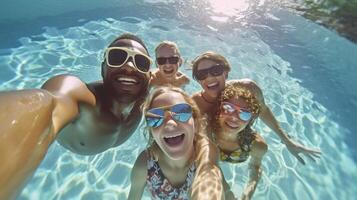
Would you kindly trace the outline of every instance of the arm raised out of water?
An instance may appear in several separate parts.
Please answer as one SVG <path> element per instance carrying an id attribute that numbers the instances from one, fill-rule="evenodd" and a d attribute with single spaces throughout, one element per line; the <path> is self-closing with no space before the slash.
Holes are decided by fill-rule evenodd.
<path id="1" fill-rule="evenodd" d="M 205 199 L 206 200 L 213 200 L 224 199 L 224 189 L 222 183 L 224 181 L 222 175 L 221 171 L 217 164 L 218 160 L 218 151 L 216 146 L 209 140 L 207 136 L 197 136 L 197 143 L 195 148 L 196 150 L 196 162 L 197 164 L 196 175 L 192 185 L 191 198 L 195 200 Z"/>
<path id="2" fill-rule="evenodd" d="M 280 126 L 279 123 L 274 116 L 274 115 L 270 108 L 265 104 L 263 94 L 261 90 L 257 84 L 253 81 L 248 79 L 242 79 L 242 81 L 246 83 L 246 85 L 254 94 L 257 98 L 259 102 L 260 106 L 260 111 L 259 118 L 277 134 L 282 141 L 286 146 L 290 153 L 294 155 L 302 164 L 306 164 L 303 158 L 299 155 L 301 153 L 308 157 L 312 160 L 315 161 L 315 159 L 320 157 L 321 153 L 319 150 L 306 147 L 294 141 L 288 137 L 288 136 Z"/>
<path id="3" fill-rule="evenodd" d="M 250 200 L 252 197 L 255 191 L 259 181 L 261 177 L 262 171 L 261 166 L 261 162 L 264 156 L 268 149 L 268 147 L 263 138 L 257 134 L 255 139 L 252 143 L 251 151 L 250 156 L 251 154 L 251 159 L 249 165 L 249 179 L 247 184 L 240 199 L 243 200 Z"/>
<path id="4" fill-rule="evenodd" d="M 96 101 L 94 96 L 83 82 L 77 78 L 73 76 L 60 75 L 52 78 L 45 83 L 41 89 L 40 89 L 0 92 L 0 156 L 2 163 L 0 166 L 0 199 L 14 199 L 21 190 L 25 183 L 31 176 L 43 159 L 49 147 L 55 139 L 61 129 L 78 115 L 78 104 L 81 102 L 94 106 Z"/>

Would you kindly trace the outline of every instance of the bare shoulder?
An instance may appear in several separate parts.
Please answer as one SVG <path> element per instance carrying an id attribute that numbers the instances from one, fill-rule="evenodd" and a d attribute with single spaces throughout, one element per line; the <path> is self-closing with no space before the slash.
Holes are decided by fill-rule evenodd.
<path id="1" fill-rule="evenodd" d="M 203 107 L 203 103 L 202 99 L 201 92 L 196 92 L 198 93 L 194 93 L 191 97 L 200 109 L 202 113 L 201 107 L 202 108 Z"/>
<path id="2" fill-rule="evenodd" d="M 252 143 L 252 154 L 265 154 L 267 152 L 268 148 L 268 146 L 263 137 L 262 137 L 258 134 L 256 134 L 255 137 L 254 141 Z"/>
<path id="3" fill-rule="evenodd" d="M 132 175 L 132 178 L 134 178 L 133 176 L 137 176 L 138 177 L 142 176 L 146 176 L 147 166 L 148 154 L 147 150 L 145 150 L 141 152 L 137 158 L 133 167 Z"/>
<path id="4" fill-rule="evenodd" d="M 192 94 L 191 98 L 192 98 L 196 101 L 196 100 L 201 98 L 201 92 L 197 92 L 193 94 Z M 197 103 L 198 102 L 196 102 L 196 103 Z"/>
<path id="5" fill-rule="evenodd" d="M 177 79 L 178 83 L 180 86 L 180 87 L 185 85 L 189 83 L 190 79 L 184 74 L 180 72 L 177 72 Z"/>
<path id="6" fill-rule="evenodd" d="M 78 77 L 70 75 L 58 75 L 49 79 L 43 84 L 41 88 L 53 92 L 57 92 L 64 93 L 69 92 L 76 88 L 81 87 L 85 87 L 86 89 L 86 84 L 81 80 Z"/>

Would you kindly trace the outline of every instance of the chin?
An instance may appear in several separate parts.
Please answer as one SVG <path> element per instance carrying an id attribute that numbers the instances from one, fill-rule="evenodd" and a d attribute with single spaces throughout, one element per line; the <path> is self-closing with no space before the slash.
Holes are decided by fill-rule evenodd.
<path id="1" fill-rule="evenodd" d="M 139 94 L 132 94 L 124 92 L 120 92 L 120 93 L 117 94 L 119 95 L 116 95 L 115 99 L 119 101 L 119 102 L 126 103 L 130 103 L 135 101 L 139 99 L 140 95 L 139 97 Z"/>
<path id="2" fill-rule="evenodd" d="M 175 160 L 180 160 L 184 158 L 185 158 L 185 156 L 186 152 L 168 152 L 166 153 L 169 158 L 170 156 L 170 159 Z"/>

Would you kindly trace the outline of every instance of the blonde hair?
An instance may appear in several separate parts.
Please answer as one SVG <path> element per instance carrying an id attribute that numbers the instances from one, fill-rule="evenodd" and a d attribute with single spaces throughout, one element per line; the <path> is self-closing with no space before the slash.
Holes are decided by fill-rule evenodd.
<path id="1" fill-rule="evenodd" d="M 192 110 L 192 119 L 193 117 L 195 127 L 194 128 L 194 145 L 198 138 L 206 137 L 205 130 L 204 126 L 205 128 L 206 121 L 201 115 L 200 111 L 197 105 L 189 95 L 185 93 L 182 89 L 175 87 L 169 86 L 165 86 L 163 87 L 158 87 L 154 89 L 143 105 L 143 109 L 144 114 L 150 109 L 153 101 L 160 95 L 169 92 L 174 92 L 182 95 L 186 102 L 187 103 L 191 106 Z M 155 155 L 159 155 L 157 153 L 160 149 L 154 140 L 152 135 L 151 128 L 147 127 L 145 132 L 144 130 L 144 133 L 147 138 L 148 136 L 148 142 L 147 146 L 150 151 Z"/>
<path id="2" fill-rule="evenodd" d="M 155 51 L 155 56 L 157 55 L 157 51 L 161 48 L 165 46 L 174 48 L 179 56 L 181 56 L 181 54 L 177 44 L 175 42 L 169 41 L 163 41 L 161 42 L 156 46 Z"/>

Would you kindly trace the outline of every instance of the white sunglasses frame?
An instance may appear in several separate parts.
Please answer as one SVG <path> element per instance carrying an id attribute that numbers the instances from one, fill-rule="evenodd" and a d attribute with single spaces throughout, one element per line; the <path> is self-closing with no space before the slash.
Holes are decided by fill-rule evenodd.
<path id="1" fill-rule="evenodd" d="M 142 53 L 136 52 L 138 51 L 133 51 L 132 49 L 125 47 L 109 47 L 108 49 L 107 47 L 105 54 L 106 64 L 110 67 L 115 68 L 119 68 L 126 64 L 130 57 L 131 57 L 134 65 L 137 70 L 143 73 L 147 73 L 150 71 L 150 67 L 153 63 L 153 60 L 148 56 Z M 111 65 L 108 60 L 109 60 L 109 52 L 114 49 L 123 50 L 128 53 L 127 57 L 124 62 L 120 65 Z M 147 72 L 140 70 L 137 66 L 135 60 L 135 55 L 141 55 L 145 57 L 149 60 L 149 68 Z"/>

